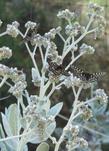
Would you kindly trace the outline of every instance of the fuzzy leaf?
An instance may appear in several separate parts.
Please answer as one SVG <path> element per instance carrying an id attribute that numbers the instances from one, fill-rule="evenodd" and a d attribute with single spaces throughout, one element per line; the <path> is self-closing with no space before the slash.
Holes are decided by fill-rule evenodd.
<path id="1" fill-rule="evenodd" d="M 1 113 L 3 125 L 5 131 L 7 135 L 7 137 L 12 136 L 13 136 L 12 133 L 8 120 L 6 116 L 2 113 Z M 8 141 L 4 142 L 5 146 L 9 148 L 10 148 L 11 151 L 15 151 L 15 147 L 17 146 L 17 137 L 16 139 L 6 140 Z"/>
<path id="2" fill-rule="evenodd" d="M 63 103 L 61 103 L 63 102 L 59 103 L 52 107 L 49 111 L 47 115 L 50 116 L 52 115 L 54 118 L 58 115 L 61 109 L 62 109 Z"/>
<path id="3" fill-rule="evenodd" d="M 30 139 L 29 140 L 30 143 L 37 144 L 47 140 L 49 137 L 54 131 L 56 127 L 56 123 L 54 120 L 54 122 L 48 125 L 43 129 L 39 129 L 37 126 L 34 130 L 33 133 L 32 132 L 29 136 Z"/>
<path id="4" fill-rule="evenodd" d="M 1 123 L 0 126 L 0 138 L 4 138 L 5 137 L 5 133 L 4 133 Z"/>
<path id="5" fill-rule="evenodd" d="M 12 136 L 12 134 L 10 126 L 8 121 L 6 117 L 2 112 L 1 114 L 2 118 L 3 126 L 7 135 L 10 136 Z"/>
<path id="6" fill-rule="evenodd" d="M 31 73 L 32 71 L 32 80 L 34 81 L 37 77 L 37 73 L 35 68 L 32 68 Z"/>
<path id="7" fill-rule="evenodd" d="M 49 145 L 46 143 L 45 142 L 41 143 L 37 148 L 36 151 L 49 151 Z"/>
<path id="8" fill-rule="evenodd" d="M 0 148 L 4 150 L 2 151 L 9 151 L 7 150 L 11 151 L 10 148 L 12 149 L 11 146 L 12 146 L 9 142 L 8 144 L 9 141 L 10 140 L 6 141 L 0 142 Z M 4 132 L 2 128 L 2 125 L 0 123 L 0 137 L 1 139 L 6 137 L 5 136 Z"/>
<path id="9" fill-rule="evenodd" d="M 56 127 L 56 122 L 54 120 L 54 122 L 50 124 L 46 127 L 45 134 L 45 136 L 46 134 L 48 138 L 54 131 Z"/>
<path id="10" fill-rule="evenodd" d="M 1 141 L 0 143 L 0 149 L 4 150 L 2 151 L 7 151 L 5 144 L 4 145 Z"/>
<path id="11" fill-rule="evenodd" d="M 8 119 L 11 129 L 11 130 L 14 136 L 15 135 L 16 135 L 18 131 L 18 123 L 20 123 L 20 120 L 18 119 L 21 117 L 18 118 L 19 113 L 18 115 L 17 105 L 16 104 L 12 104 L 8 109 Z M 18 122 L 18 120 L 19 120 L 19 121 Z"/>
<path id="12" fill-rule="evenodd" d="M 51 103 L 50 100 L 46 100 L 48 101 L 43 105 L 43 107 L 46 111 L 47 113 L 49 111 Z"/>

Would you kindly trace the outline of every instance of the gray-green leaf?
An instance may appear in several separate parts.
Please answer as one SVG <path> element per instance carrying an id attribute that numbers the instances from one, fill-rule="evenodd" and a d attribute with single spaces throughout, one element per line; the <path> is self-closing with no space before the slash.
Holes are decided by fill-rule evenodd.
<path id="1" fill-rule="evenodd" d="M 49 116 L 53 115 L 51 116 L 56 117 L 59 113 L 62 108 L 63 104 L 62 102 L 60 103 L 59 103 L 54 106 L 49 110 L 48 115 Z"/>
<path id="2" fill-rule="evenodd" d="M 41 143 L 37 148 L 36 151 L 49 151 L 49 145 L 46 143 L 45 142 Z"/>

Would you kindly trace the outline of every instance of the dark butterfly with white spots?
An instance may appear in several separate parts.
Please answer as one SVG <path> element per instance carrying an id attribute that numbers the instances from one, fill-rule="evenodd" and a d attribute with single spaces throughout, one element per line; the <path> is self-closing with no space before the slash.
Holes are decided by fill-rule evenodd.
<path id="1" fill-rule="evenodd" d="M 77 76 L 75 77 L 80 78 L 80 80 L 86 83 L 91 83 L 99 80 L 106 74 L 105 72 L 93 73 L 84 72 L 84 71 L 80 69 L 73 65 L 72 64 L 68 70 L 65 70 L 65 68 L 62 64 L 58 65 L 55 61 L 54 63 L 49 57 L 48 60 L 47 59 L 49 66 L 49 70 L 53 75 L 53 76 L 57 77 L 61 75 L 69 76 L 70 74 L 68 73 L 69 71 L 75 75 L 73 76 Z"/>
<path id="2" fill-rule="evenodd" d="M 53 74 L 55 75 L 59 75 L 63 73 L 64 71 L 63 65 L 62 64 L 58 65 L 55 61 L 54 63 L 50 58 L 47 59 L 49 66 L 49 71 Z"/>
<path id="3" fill-rule="evenodd" d="M 83 80 L 81 81 L 88 83 L 89 82 L 90 83 L 100 80 L 106 73 L 105 72 L 93 73 L 84 72 L 84 71 L 78 68 L 73 65 L 71 65 L 71 71 L 73 72 L 74 76 L 78 76 L 77 77 L 81 79 L 79 80 Z"/>
<path id="4" fill-rule="evenodd" d="M 68 75 L 68 71 L 65 71 L 65 66 L 64 68 L 63 64 L 58 65 L 55 61 L 54 63 L 50 58 L 47 58 L 47 61 L 49 65 L 49 70 L 53 75 L 54 76 L 59 77 L 57 76 L 64 75 Z"/>

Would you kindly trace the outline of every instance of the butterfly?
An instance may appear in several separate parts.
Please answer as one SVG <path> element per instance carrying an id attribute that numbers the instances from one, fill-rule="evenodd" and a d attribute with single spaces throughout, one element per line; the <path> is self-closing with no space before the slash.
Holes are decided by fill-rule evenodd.
<path id="1" fill-rule="evenodd" d="M 47 58 L 47 59 L 49 66 L 49 70 L 54 76 L 58 76 L 62 74 L 63 74 L 64 70 L 64 68 L 62 64 L 58 65 L 55 61 L 54 63 L 50 58 Z"/>
<path id="2" fill-rule="evenodd" d="M 80 69 L 73 65 L 71 65 L 71 69 L 74 75 L 78 77 L 79 78 L 81 78 L 79 79 L 86 83 L 90 82 L 88 83 L 90 83 L 100 80 L 106 73 L 105 72 L 93 73 L 84 72 L 82 69 Z"/>
<path id="3" fill-rule="evenodd" d="M 49 64 L 49 68 L 50 74 L 51 72 L 53 76 L 58 77 L 62 75 L 68 76 L 69 74 L 67 70 L 65 70 L 65 66 L 64 68 L 63 64 L 58 65 L 55 61 L 54 63 L 50 58 L 47 58 L 48 64 Z"/>

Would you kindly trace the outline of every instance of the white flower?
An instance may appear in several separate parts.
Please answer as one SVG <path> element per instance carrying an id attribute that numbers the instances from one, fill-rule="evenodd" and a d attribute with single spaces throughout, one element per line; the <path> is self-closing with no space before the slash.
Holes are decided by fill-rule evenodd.
<path id="1" fill-rule="evenodd" d="M 57 49 L 57 47 L 55 43 L 54 42 L 50 42 L 48 46 L 49 52 L 54 51 L 58 50 Z"/>
<path id="2" fill-rule="evenodd" d="M 7 29 L 6 30 L 7 34 L 11 36 L 16 38 L 17 37 L 19 33 L 18 27 L 18 25 L 19 27 L 18 22 L 13 22 L 12 25 L 10 24 L 7 25 Z"/>
<path id="3" fill-rule="evenodd" d="M 84 120 L 88 121 L 92 116 L 93 118 L 93 113 L 91 109 L 86 105 L 84 105 L 80 107 L 80 112 L 82 112 L 82 116 Z"/>
<path id="4" fill-rule="evenodd" d="M 61 33 L 60 32 L 62 28 L 60 26 L 58 27 L 55 29 L 56 28 L 51 29 L 47 34 L 46 32 L 44 36 L 48 39 L 54 39 L 57 33 Z"/>
<path id="5" fill-rule="evenodd" d="M 37 44 L 38 46 L 42 46 L 43 45 L 45 47 L 47 47 L 48 42 L 47 39 L 39 34 L 34 35 L 31 39 L 31 43 L 33 46 Z"/>
<path id="6" fill-rule="evenodd" d="M 78 148 L 87 148 L 88 147 L 88 143 L 84 138 L 80 137 L 76 137 L 73 142 L 75 147 L 75 145 L 78 145 Z"/>
<path id="7" fill-rule="evenodd" d="M 104 7 L 102 7 L 95 3 L 90 2 L 88 6 L 90 12 L 93 12 L 95 14 L 100 14 L 104 13 Z"/>
<path id="8" fill-rule="evenodd" d="M 8 74 L 10 69 L 10 68 L 2 64 L 0 64 L 0 76 L 4 76 Z"/>
<path id="9" fill-rule="evenodd" d="M 18 28 L 20 24 L 18 23 L 20 22 L 15 21 L 11 23 L 13 24 L 12 25 L 16 27 L 17 28 Z"/>
<path id="10" fill-rule="evenodd" d="M 70 88 L 72 85 L 70 77 L 71 76 L 67 77 L 64 81 L 64 85 L 68 88 Z"/>
<path id="11" fill-rule="evenodd" d="M 75 14 L 74 12 L 71 12 L 67 9 L 60 11 L 59 12 L 57 15 L 57 17 L 66 19 L 67 20 L 71 19 L 74 20 L 76 15 Z"/>
<path id="12" fill-rule="evenodd" d="M 79 132 L 79 126 L 77 125 L 74 126 L 73 125 L 71 130 L 73 137 L 77 136 Z"/>
<path id="13" fill-rule="evenodd" d="M 83 138 L 79 138 L 79 143 L 81 148 L 87 148 L 88 146 L 88 142 Z"/>
<path id="14" fill-rule="evenodd" d="M 70 35 L 73 36 L 71 35 L 76 36 L 80 33 L 81 33 L 81 29 L 82 31 L 83 29 L 79 23 L 77 22 L 76 22 L 71 25 L 67 25 L 65 29 L 65 31 L 67 35 Z"/>
<path id="15" fill-rule="evenodd" d="M 78 79 L 76 76 L 72 78 L 72 84 L 75 86 L 79 87 L 81 85 L 81 81 L 79 77 Z"/>
<path id="16" fill-rule="evenodd" d="M 67 88 L 69 88 L 73 86 L 77 86 L 77 87 L 81 86 L 82 83 L 80 82 L 82 82 L 79 77 L 78 79 L 75 75 L 74 77 L 71 73 L 71 75 L 65 79 L 64 84 Z"/>
<path id="17" fill-rule="evenodd" d="M 12 55 L 12 50 L 8 47 L 7 47 L 4 46 L 0 48 L 0 60 L 7 58 L 10 58 Z"/>
<path id="18" fill-rule="evenodd" d="M 92 54 L 96 51 L 95 50 L 92 46 L 89 46 L 86 44 L 84 42 L 80 48 L 80 53 L 84 53 L 85 52 L 87 54 Z"/>
<path id="19" fill-rule="evenodd" d="M 30 21 L 28 21 L 25 25 L 26 28 L 34 29 L 37 25 L 37 23 Z"/>
<path id="20" fill-rule="evenodd" d="M 54 42 L 50 42 L 48 46 L 48 58 L 50 58 L 52 60 L 56 60 L 58 56 L 58 53 L 56 44 Z"/>
<path id="21" fill-rule="evenodd" d="M 24 71 L 19 70 L 16 68 L 10 68 L 8 73 L 8 77 L 15 83 L 19 81 L 20 81 L 24 82 L 26 79 L 26 75 L 22 72 Z"/>
<path id="22" fill-rule="evenodd" d="M 101 37 L 104 36 L 105 31 L 105 27 L 101 24 L 99 24 L 95 31 L 94 36 L 95 40 L 97 37 Z"/>
<path id="23" fill-rule="evenodd" d="M 72 151 L 72 148 L 76 148 L 75 149 L 77 148 L 80 149 L 87 148 L 88 147 L 88 143 L 84 138 L 80 137 L 74 137 L 74 139 L 72 140 L 68 140 L 66 147 L 69 151 Z"/>
<path id="24" fill-rule="evenodd" d="M 22 82 L 23 81 L 18 81 L 15 85 L 10 88 L 9 91 L 11 93 L 15 96 L 17 97 L 21 96 L 23 92 L 27 86 L 27 85 L 26 81 Z"/>

